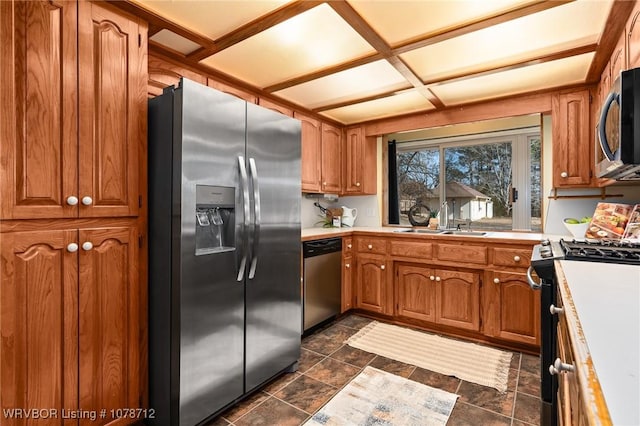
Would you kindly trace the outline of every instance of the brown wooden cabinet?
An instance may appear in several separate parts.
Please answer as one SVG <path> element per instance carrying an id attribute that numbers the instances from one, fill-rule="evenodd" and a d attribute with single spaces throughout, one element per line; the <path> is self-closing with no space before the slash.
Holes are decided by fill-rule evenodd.
<path id="1" fill-rule="evenodd" d="M 535 346 L 540 345 L 540 298 L 539 291 L 535 291 L 530 288 L 525 273 L 495 271 L 491 270 L 485 272 L 485 284 L 483 289 L 485 302 L 483 308 L 484 331 L 486 335 L 510 341 Z"/>
<path id="2" fill-rule="evenodd" d="M 322 147 L 321 160 L 321 192 L 326 193 L 340 193 L 342 189 L 341 180 L 342 149 L 342 131 L 338 128 L 323 122 L 321 125 L 321 143 Z"/>
<path id="3" fill-rule="evenodd" d="M 354 268 L 353 259 L 353 241 L 351 237 L 347 238 L 343 238 L 342 245 L 342 262 L 341 285 L 341 314 L 353 308 L 353 272 Z"/>
<path id="4" fill-rule="evenodd" d="M 263 107 L 280 113 L 289 117 L 293 117 L 293 110 L 280 104 L 276 103 L 264 98 L 258 98 L 258 105 Z"/>
<path id="5" fill-rule="evenodd" d="M 356 256 L 356 263 L 357 267 L 356 274 L 356 303 L 355 307 L 361 309 L 378 313 L 387 313 L 389 309 L 387 307 L 387 278 L 386 261 L 385 256 L 365 253 L 358 253 Z"/>
<path id="6" fill-rule="evenodd" d="M 105 2 L 57 1 L 0 1 L 0 44 L 3 58 L 0 64 L 0 129 L 4 138 L 0 148 L 0 250 L 2 258 L 0 293 L 2 350 L 0 403 L 3 408 L 76 408 L 91 410 L 141 407 L 145 400 L 145 288 L 143 231 L 147 222 L 143 216 L 146 190 L 147 24 Z M 132 423 L 134 419 L 121 419 L 112 423 Z M 106 425 L 108 417 L 97 422 Z"/>
<path id="7" fill-rule="evenodd" d="M 5 1 L 0 4 L 2 20 L 0 43 L 4 48 L 0 85 L 1 89 L 3 142 L 0 147 L 1 213 L 3 219 L 63 218 L 137 215 L 140 195 L 138 184 L 138 150 L 146 134 L 146 55 L 139 45 L 139 37 L 145 36 L 146 27 L 131 19 L 102 5 L 83 1 L 77 4 L 70 2 L 53 3 L 41 1 Z"/>
<path id="8" fill-rule="evenodd" d="M 181 76 L 204 85 L 207 85 L 207 77 L 182 66 L 176 64 L 166 59 L 150 54 L 148 58 L 148 84 L 147 89 L 149 97 L 161 95 L 165 87 L 172 86 L 177 87 Z"/>
<path id="9" fill-rule="evenodd" d="M 478 331 L 480 327 L 480 305 L 479 301 L 480 287 L 480 279 L 477 273 L 438 268 L 430 265 L 410 264 L 401 263 L 396 265 L 396 279 L 397 315 L 442 325 L 450 326 L 461 329 Z"/>
<path id="10" fill-rule="evenodd" d="M 640 3 L 636 2 L 636 3 L 627 23 L 626 29 L 627 44 L 626 42 L 627 54 L 627 65 L 628 69 L 640 67 Z"/>
<path id="11" fill-rule="evenodd" d="M 303 192 L 313 192 L 317 193 L 321 192 L 321 157 L 322 153 L 321 136 L 321 125 L 320 121 L 295 111 L 293 116 L 301 121 L 301 183 Z"/>
<path id="12" fill-rule="evenodd" d="M 222 92 L 227 93 L 234 96 L 244 100 L 250 103 L 257 104 L 258 102 L 258 97 L 250 92 L 244 90 L 221 82 L 217 80 L 211 78 L 207 78 L 207 86 L 211 87 Z"/>
<path id="13" fill-rule="evenodd" d="M 553 149 L 553 187 L 579 187 L 588 186 L 591 182 L 593 161 L 592 136 L 593 132 L 590 123 L 590 98 L 589 89 L 569 92 L 563 92 L 553 97 L 552 101 Z"/>
<path id="14" fill-rule="evenodd" d="M 137 233 L 135 225 L 130 227 L 12 232 L 3 234 L 0 245 L 3 266 L 0 289 L 3 295 L 1 305 L 3 320 L 1 324 L 3 361 L 0 365 L 1 408 L 21 407 L 28 408 L 40 407 L 90 410 L 113 409 L 140 406 L 143 385 L 140 381 L 140 327 L 138 319 L 140 293 L 137 267 Z M 107 417 L 96 424 L 107 424 L 111 420 Z"/>
<path id="15" fill-rule="evenodd" d="M 363 127 L 355 127 L 346 129 L 346 135 L 344 147 L 343 184 L 343 195 L 357 195 L 376 194 L 377 188 L 377 147 L 375 138 L 366 138 Z"/>

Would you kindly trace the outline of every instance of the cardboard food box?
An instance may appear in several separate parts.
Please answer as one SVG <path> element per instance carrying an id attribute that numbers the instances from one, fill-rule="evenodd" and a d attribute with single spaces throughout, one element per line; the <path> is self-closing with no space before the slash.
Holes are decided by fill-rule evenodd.
<path id="1" fill-rule="evenodd" d="M 631 214 L 634 209 L 634 205 L 615 203 L 606 203 L 602 202 L 597 204 L 596 208 L 585 234 L 585 238 L 596 239 L 600 239 L 619 240 L 623 238 L 630 220 Z"/>

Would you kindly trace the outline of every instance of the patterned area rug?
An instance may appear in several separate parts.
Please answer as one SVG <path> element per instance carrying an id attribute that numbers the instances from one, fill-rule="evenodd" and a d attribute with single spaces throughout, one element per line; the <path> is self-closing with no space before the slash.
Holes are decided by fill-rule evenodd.
<path id="1" fill-rule="evenodd" d="M 452 411 L 458 395 L 441 390 L 370 367 L 366 367 L 361 373 L 339 392 L 309 420 L 304 425 L 309 426 L 335 426 L 356 425 L 360 426 L 381 425 L 394 425 L 401 426 L 418 425 L 422 426 L 433 425 L 445 425 Z"/>
<path id="2" fill-rule="evenodd" d="M 508 375 L 512 353 L 475 344 L 442 337 L 397 326 L 381 323 L 374 321 L 347 340 L 348 345 L 369 352 L 446 375 L 454 376 L 466 381 L 494 388 L 504 393 L 507 389 Z"/>

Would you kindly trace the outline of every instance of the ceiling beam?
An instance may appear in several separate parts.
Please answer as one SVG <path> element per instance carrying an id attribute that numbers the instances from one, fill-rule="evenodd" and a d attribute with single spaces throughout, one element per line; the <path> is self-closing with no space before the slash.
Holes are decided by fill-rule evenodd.
<path id="1" fill-rule="evenodd" d="M 604 27 L 605 28 L 598 43 L 595 56 L 588 71 L 586 79 L 586 83 L 594 83 L 598 81 L 616 46 L 620 36 L 624 30 L 627 21 L 633 9 L 636 2 L 632 1 L 615 0 L 613 4 Z"/>
<path id="2" fill-rule="evenodd" d="M 417 90 L 412 86 L 408 84 L 404 86 L 396 89 L 375 94 L 370 96 L 362 97 L 357 98 L 357 100 L 353 100 L 338 102 L 321 106 L 322 107 L 313 108 L 312 111 L 318 113 L 356 104 L 372 101 L 385 98 L 391 96 L 404 92 Z"/>
<path id="3" fill-rule="evenodd" d="M 213 45 L 205 46 L 188 55 L 187 58 L 191 61 L 198 62 L 214 54 L 230 47 L 283 22 L 307 11 L 325 2 L 317 0 L 296 0 L 287 4 L 242 26 L 218 39 L 216 39 Z"/>

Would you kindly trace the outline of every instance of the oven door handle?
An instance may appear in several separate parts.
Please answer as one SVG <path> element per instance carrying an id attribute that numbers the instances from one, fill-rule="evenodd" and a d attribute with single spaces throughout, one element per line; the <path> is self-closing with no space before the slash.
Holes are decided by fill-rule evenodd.
<path id="1" fill-rule="evenodd" d="M 540 289 L 542 287 L 540 283 L 535 282 L 532 276 L 532 274 L 534 270 L 532 266 L 528 266 L 530 267 L 527 270 L 527 280 L 531 288 L 531 289 L 536 290 Z"/>

